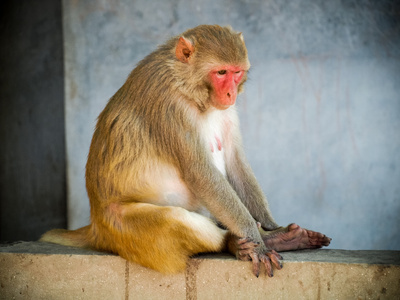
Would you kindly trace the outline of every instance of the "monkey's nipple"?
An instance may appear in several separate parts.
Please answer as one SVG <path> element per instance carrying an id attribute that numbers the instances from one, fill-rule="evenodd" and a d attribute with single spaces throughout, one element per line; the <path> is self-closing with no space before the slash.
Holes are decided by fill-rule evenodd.
<path id="1" fill-rule="evenodd" d="M 215 136 L 215 137 L 217 144 L 218 150 L 221 151 L 222 149 L 222 145 L 221 141 L 218 136 Z"/>

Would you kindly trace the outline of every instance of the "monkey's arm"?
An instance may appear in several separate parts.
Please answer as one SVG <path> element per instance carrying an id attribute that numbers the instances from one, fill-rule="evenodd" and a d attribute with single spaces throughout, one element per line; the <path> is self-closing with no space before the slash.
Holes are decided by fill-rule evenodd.
<path id="1" fill-rule="evenodd" d="M 237 250 L 246 249 L 243 257 L 239 255 L 240 251 L 233 251 L 239 259 L 246 260 L 252 260 L 253 266 L 253 273 L 258 277 L 260 269 L 260 262 L 265 265 L 268 276 L 273 277 L 272 264 L 278 269 L 283 268 L 280 260 L 282 257 L 272 249 L 268 249 L 263 241 L 255 221 L 232 187 L 226 179 L 211 162 L 206 159 L 198 159 L 201 153 L 197 153 L 197 159 L 190 161 L 183 160 L 182 163 L 186 163 L 186 170 L 183 176 L 193 194 L 197 196 L 204 205 L 214 216 L 219 221 L 226 226 L 233 235 L 232 240 Z M 250 246 L 255 244 L 255 247 Z"/>
<path id="2" fill-rule="evenodd" d="M 255 221 L 230 184 L 214 165 L 209 156 L 203 149 L 205 148 L 200 139 L 191 134 L 189 139 L 188 135 L 180 143 L 178 153 L 176 155 L 179 159 L 178 163 L 184 181 L 195 197 L 199 201 L 209 210 L 214 217 L 228 228 L 231 232 L 240 237 L 244 238 L 248 238 L 256 242 L 260 242 L 261 238 Z"/>
<path id="3" fill-rule="evenodd" d="M 255 176 L 253 171 L 248 163 L 240 146 L 236 146 L 232 150 L 229 161 L 227 163 L 227 176 L 229 182 L 237 194 L 252 216 L 256 221 L 260 222 L 262 227 L 267 230 L 274 230 L 280 227 L 275 221 L 269 209 L 267 200 Z"/>

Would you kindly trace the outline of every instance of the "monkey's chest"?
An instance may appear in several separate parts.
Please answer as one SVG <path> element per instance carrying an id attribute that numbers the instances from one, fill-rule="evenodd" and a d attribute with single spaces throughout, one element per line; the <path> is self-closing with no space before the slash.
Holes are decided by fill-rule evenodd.
<path id="1" fill-rule="evenodd" d="M 211 154 L 212 162 L 223 175 L 226 176 L 225 162 L 224 155 L 224 149 L 222 145 L 222 141 L 220 135 L 216 132 L 214 136 L 208 136 L 206 137 L 209 142 L 209 147 L 208 151 L 211 151 Z"/>
<path id="2" fill-rule="evenodd" d="M 224 148 L 223 144 L 224 140 L 223 131 L 223 119 L 218 111 L 211 114 L 205 119 L 201 128 L 201 134 L 207 151 L 210 155 L 211 161 L 224 176 L 226 176 Z"/>

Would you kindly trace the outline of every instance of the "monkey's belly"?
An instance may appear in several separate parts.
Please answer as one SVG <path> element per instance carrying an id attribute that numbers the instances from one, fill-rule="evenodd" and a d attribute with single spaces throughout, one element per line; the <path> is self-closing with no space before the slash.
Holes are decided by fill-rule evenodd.
<path id="1" fill-rule="evenodd" d="M 154 204 L 164 206 L 175 206 L 184 208 L 190 211 L 198 213 L 211 218 L 211 214 L 191 192 L 183 181 L 180 177 L 178 171 L 172 166 L 162 165 L 158 166 L 157 170 L 152 177 L 156 180 L 152 181 L 157 185 L 153 187 L 157 192 L 157 198 L 153 202 Z"/>
<path id="2" fill-rule="evenodd" d="M 175 206 L 182 207 L 190 211 L 199 213 L 207 217 L 213 218 L 212 215 L 190 191 L 179 175 L 178 171 L 172 166 L 164 165 L 160 168 L 158 168 L 157 176 L 158 188 L 158 195 L 157 204 L 164 206 Z M 224 155 L 224 149 L 219 145 L 220 141 L 216 138 L 210 142 L 211 148 L 212 146 L 211 153 L 213 162 L 217 169 L 226 177 L 226 173 Z"/>

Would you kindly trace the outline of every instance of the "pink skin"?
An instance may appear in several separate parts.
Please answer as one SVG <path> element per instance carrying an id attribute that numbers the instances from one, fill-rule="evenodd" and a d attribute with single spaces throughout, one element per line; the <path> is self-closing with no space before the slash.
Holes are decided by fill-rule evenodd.
<path id="1" fill-rule="evenodd" d="M 328 237 L 321 233 L 305 229 L 296 224 L 293 223 L 284 228 L 280 228 L 274 231 L 260 231 L 264 242 L 268 249 L 273 249 L 277 251 L 285 251 L 305 249 L 311 249 L 320 248 L 324 246 L 328 246 L 330 244 L 331 238 Z"/>
<path id="2" fill-rule="evenodd" d="M 217 147 L 218 151 L 222 151 L 222 144 L 220 139 L 216 134 L 215 137 L 217 143 Z M 213 154 L 214 150 L 214 146 L 212 142 L 208 143 L 210 144 L 211 151 Z"/>
<path id="3" fill-rule="evenodd" d="M 237 66 L 220 66 L 210 72 L 210 77 L 212 85 L 214 88 L 214 94 L 211 99 L 214 106 L 218 109 L 224 110 L 235 103 L 237 96 L 237 88 L 241 81 L 244 75 L 244 71 L 241 67 Z"/>
<path id="4" fill-rule="evenodd" d="M 221 141 L 218 136 L 215 136 L 215 138 L 217 142 L 217 146 L 219 151 L 223 150 L 222 149 L 222 145 Z"/>

